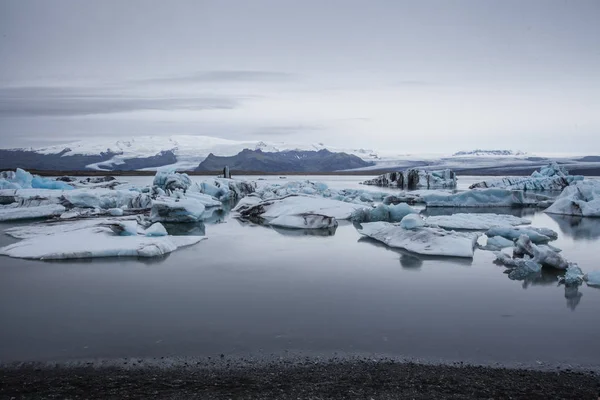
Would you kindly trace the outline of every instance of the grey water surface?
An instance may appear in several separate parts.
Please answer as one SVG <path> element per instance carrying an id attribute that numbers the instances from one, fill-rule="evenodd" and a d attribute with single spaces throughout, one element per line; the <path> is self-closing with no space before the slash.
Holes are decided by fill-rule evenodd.
<path id="1" fill-rule="evenodd" d="M 208 240 L 157 259 L 102 259 L 55 262 L 32 261 L 0 257 L 0 362 L 66 360 L 95 358 L 188 356 L 193 357 L 278 353 L 378 353 L 392 356 L 488 363 L 565 364 L 598 367 L 600 363 L 600 289 L 583 285 L 575 290 L 557 285 L 557 272 L 547 272 L 533 279 L 522 281 L 511 280 L 489 251 L 476 250 L 474 259 L 425 257 L 389 248 L 359 235 L 352 223 L 343 223 L 333 232 L 285 230 L 245 223 L 225 214 L 214 222 L 195 226 L 192 233 L 205 232 Z M 530 218 L 533 226 L 555 229 L 560 237 L 551 244 L 564 250 L 562 254 L 586 271 L 600 269 L 600 219 L 551 216 L 535 210 L 496 209 L 483 211 L 505 212 Z M 341 177 L 341 183 L 334 178 L 312 177 L 336 187 L 353 187 L 364 177 Z M 1 234 L 0 246 L 17 240 Z M 435 209 L 436 214 L 458 212 L 453 209 Z M 0 224 L 2 230 L 16 224 Z"/>

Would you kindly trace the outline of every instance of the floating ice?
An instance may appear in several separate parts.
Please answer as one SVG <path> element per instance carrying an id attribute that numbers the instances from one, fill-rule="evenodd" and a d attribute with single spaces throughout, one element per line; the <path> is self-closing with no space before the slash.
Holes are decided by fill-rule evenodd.
<path id="1" fill-rule="evenodd" d="M 56 204 L 50 204 L 48 205 L 34 206 L 28 207 L 4 206 L 0 206 L 0 221 L 7 221 L 27 219 L 46 218 L 61 215 L 66 209 L 62 205 Z"/>
<path id="2" fill-rule="evenodd" d="M 208 179 L 194 185 L 189 189 L 192 191 L 206 194 L 215 198 L 221 201 L 226 201 L 239 199 L 255 191 L 255 187 L 252 183 L 248 182 L 231 179 L 217 178 L 219 179 Z"/>
<path id="3" fill-rule="evenodd" d="M 305 214 L 303 215 L 283 215 L 268 221 L 268 224 L 274 226 L 287 228 L 304 229 L 326 229 L 335 228 L 339 225 L 335 218 L 327 216 L 315 214 Z"/>
<path id="4" fill-rule="evenodd" d="M 168 234 L 167 230 L 165 228 L 161 223 L 157 222 L 156 222 L 146 229 L 144 233 L 147 236 L 154 237 L 163 236 L 167 236 Z"/>
<path id="5" fill-rule="evenodd" d="M 69 185 L 68 183 L 48 178 L 46 178 L 31 174 L 23 169 L 17 168 L 15 172 L 9 171 L 3 171 L 0 176 L 0 189 L 26 189 L 33 188 L 59 190 L 72 190 L 73 186 Z"/>
<path id="6" fill-rule="evenodd" d="M 583 278 L 589 286 L 600 286 L 600 271 L 593 271 L 586 273 Z"/>
<path id="7" fill-rule="evenodd" d="M 138 226 L 137 221 L 121 220 L 104 224 L 107 226 L 116 234 L 122 236 L 134 236 L 138 235 Z"/>
<path id="8" fill-rule="evenodd" d="M 510 240 L 516 240 L 522 235 L 526 235 L 535 243 L 545 243 L 558 238 L 558 234 L 553 230 L 546 228 L 522 227 L 494 227 L 489 229 L 486 233 L 487 237 L 500 236 Z"/>
<path id="9" fill-rule="evenodd" d="M 428 207 L 520 207 L 533 206 L 537 205 L 538 201 L 526 197 L 522 191 L 514 191 L 503 189 L 492 188 L 490 189 L 475 189 L 463 192 L 452 194 L 439 193 L 423 194 L 420 196 Z"/>
<path id="10" fill-rule="evenodd" d="M 298 194 L 310 195 L 323 197 L 341 201 L 359 204 L 371 204 L 376 201 L 382 201 L 387 195 L 386 193 L 361 190 L 349 189 L 336 190 L 328 188 L 326 184 L 319 182 L 312 182 L 313 181 L 291 181 L 284 184 L 275 184 L 259 185 L 255 193 L 265 200 L 284 197 L 289 195 Z"/>
<path id="11" fill-rule="evenodd" d="M 559 214 L 589 217 L 600 217 L 600 181 L 592 180 L 584 180 L 573 185 L 566 187 L 551 206 L 544 211 L 553 214 Z"/>
<path id="12" fill-rule="evenodd" d="M 41 236 L 34 236 L 16 243 L 0 248 L 0 254 L 18 258 L 35 259 L 44 260 L 123 256 L 144 257 L 155 257 L 169 253 L 181 247 L 195 244 L 204 239 L 204 236 L 173 236 L 151 237 L 137 235 L 133 236 L 123 236 L 115 235 L 109 227 L 96 226 L 80 229 L 63 231 Z M 56 228 L 60 229 L 60 224 Z"/>
<path id="13" fill-rule="evenodd" d="M 201 220 L 206 207 L 199 201 L 191 198 L 175 199 L 167 197 L 164 197 L 159 200 L 153 201 L 150 212 L 150 221 L 155 222 L 181 222 L 185 223 L 190 222 L 195 222 Z"/>
<path id="14" fill-rule="evenodd" d="M 307 195 L 291 195 L 281 198 L 262 201 L 253 205 L 247 204 L 239 205 L 235 209 L 242 217 L 253 218 L 263 218 L 269 220 L 284 216 L 297 216 L 309 214 L 316 214 L 334 218 L 340 220 L 345 220 L 350 219 L 353 212 L 358 209 L 365 207 L 356 204 Z"/>
<path id="15" fill-rule="evenodd" d="M 362 182 L 365 185 L 371 185 L 402 188 L 413 189 L 423 188 L 427 189 L 438 188 L 456 188 L 456 175 L 452 170 L 448 169 L 436 171 L 427 171 L 419 169 L 407 169 L 406 171 L 400 172 L 394 172 L 383 174 L 373 179 Z"/>
<path id="16" fill-rule="evenodd" d="M 504 248 L 511 247 L 514 245 L 514 242 L 500 236 L 491 236 L 493 237 L 488 237 L 486 245 L 481 247 L 481 249 L 485 250 L 498 251 Z"/>
<path id="17" fill-rule="evenodd" d="M 188 175 L 184 173 L 178 173 L 174 171 L 166 169 L 158 170 L 154 178 L 153 185 L 157 186 L 166 192 L 170 192 L 176 190 L 181 190 L 185 191 L 192 185 L 192 181 Z"/>
<path id="18" fill-rule="evenodd" d="M 124 213 L 122 209 L 120 208 L 112 208 L 107 210 L 107 213 L 112 216 L 122 216 Z"/>
<path id="19" fill-rule="evenodd" d="M 397 225 L 385 222 L 362 223 L 362 228 L 357 231 L 361 234 L 384 243 L 388 246 L 405 249 L 419 254 L 430 255 L 461 257 L 473 257 L 474 249 L 478 237 L 477 233 L 448 231 L 440 228 L 426 227 L 418 227 L 414 229 L 406 229 Z M 414 218 L 415 214 L 410 214 L 403 219 Z"/>
<path id="20" fill-rule="evenodd" d="M 512 226 L 530 224 L 530 220 L 509 215 L 503 214 L 477 213 L 459 213 L 450 215 L 433 216 L 426 218 L 426 223 L 430 225 L 436 225 L 443 228 L 450 229 L 486 230 L 496 226 Z"/>
<path id="21" fill-rule="evenodd" d="M 564 276 L 559 277 L 559 282 L 564 284 L 566 286 L 577 286 L 581 285 L 583 281 L 584 275 L 582 271 L 577 264 L 573 263 L 569 263 L 568 267 L 566 269 Z"/>
<path id="22" fill-rule="evenodd" d="M 560 166 L 554 161 L 547 166 L 540 169 L 540 171 L 535 171 L 530 177 L 506 177 L 485 181 L 471 185 L 469 189 L 482 188 L 490 188 L 494 187 L 508 189 L 531 190 L 561 190 L 575 182 L 583 180 L 584 176 L 575 176 L 569 175 L 567 170 Z"/>
<path id="23" fill-rule="evenodd" d="M 357 222 L 375 222 L 379 221 L 394 222 L 400 222 L 406 215 L 419 212 L 406 204 L 401 203 L 396 205 L 388 205 L 380 204 L 372 208 L 364 208 L 356 210 L 352 215 L 351 220 Z"/>
<path id="24" fill-rule="evenodd" d="M 534 244 L 528 236 L 523 233 L 514 244 L 513 255 L 514 260 L 524 259 L 525 260 L 530 260 L 540 264 L 558 269 L 566 269 L 570 263 L 558 253 L 547 246 L 538 245 Z M 505 260 L 501 260 L 505 265 L 509 265 Z M 514 261 L 517 263 L 520 261 Z"/>
<path id="25" fill-rule="evenodd" d="M 402 218 L 400 222 L 400 227 L 404 229 L 411 230 L 417 228 L 422 227 L 426 224 L 425 223 L 421 217 L 417 214 L 409 214 Z"/>

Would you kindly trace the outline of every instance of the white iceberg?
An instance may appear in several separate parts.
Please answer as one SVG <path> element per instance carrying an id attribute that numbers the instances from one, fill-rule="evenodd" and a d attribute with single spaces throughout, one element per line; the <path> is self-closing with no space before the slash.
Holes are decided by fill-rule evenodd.
<path id="1" fill-rule="evenodd" d="M 477 233 L 448 231 L 440 228 L 426 227 L 417 227 L 413 229 L 405 229 L 398 225 L 385 222 L 373 222 L 362 224 L 362 228 L 357 231 L 363 235 L 385 243 L 389 247 L 401 248 L 415 253 L 434 256 L 473 257 L 475 245 L 478 237 Z M 414 213 L 404 218 L 414 218 Z"/>
<path id="2" fill-rule="evenodd" d="M 56 204 L 50 204 L 46 205 L 25 207 L 5 206 L 0 206 L 0 221 L 8 221 L 28 219 L 47 218 L 61 215 L 66 209 L 62 205 Z"/>
<path id="3" fill-rule="evenodd" d="M 196 222 L 201 220 L 206 207 L 201 202 L 191 198 L 175 199 L 167 197 L 164 197 L 159 200 L 153 200 L 150 212 L 150 222 L 181 222 L 185 223 L 190 222 Z"/>
<path id="4" fill-rule="evenodd" d="M 566 187 L 550 207 L 545 210 L 546 213 L 580 216 L 585 217 L 600 217 L 600 181 L 594 180 L 586 180 L 578 182 L 574 185 Z"/>
<path id="5" fill-rule="evenodd" d="M 498 251 L 504 248 L 513 247 L 514 242 L 503 237 L 498 236 L 487 237 L 487 241 L 485 246 L 479 247 L 484 250 Z"/>
<path id="6" fill-rule="evenodd" d="M 59 232 L 49 235 L 37 236 L 0 248 L 0 254 L 18 258 L 47 260 L 62 259 L 129 256 L 138 257 L 155 257 L 169 253 L 181 247 L 195 244 L 204 239 L 204 236 L 173 236 L 151 237 L 137 235 L 133 236 L 123 236 L 115 235 L 109 227 L 92 227 L 63 232 Z"/>
<path id="7" fill-rule="evenodd" d="M 241 206 L 239 205 L 235 209 L 242 217 L 253 218 L 261 218 L 271 220 L 283 216 L 296 216 L 313 214 L 331 217 L 340 220 L 346 220 L 350 219 L 354 211 L 363 207 L 359 205 L 320 197 L 297 195 L 291 195 L 277 199 L 265 200 L 252 205 L 245 203 Z"/>
<path id="8" fill-rule="evenodd" d="M 405 203 L 398 203 L 400 204 L 392 205 L 378 204 L 376 207 L 359 209 L 353 212 L 351 219 L 356 222 L 362 223 L 363 222 L 375 222 L 379 221 L 394 222 L 399 222 L 407 215 L 417 213 L 419 212 Z"/>
<path id="9" fill-rule="evenodd" d="M 526 235 L 535 243 L 546 243 L 550 241 L 558 239 L 558 234 L 554 231 L 548 228 L 522 227 L 513 227 L 502 226 L 498 227 L 493 227 L 486 231 L 487 237 L 500 236 L 510 240 L 516 240 L 522 235 Z"/>
<path id="10" fill-rule="evenodd" d="M 49 178 L 45 178 L 37 175 L 33 175 L 26 171 L 18 167 L 15 172 L 11 171 L 2 171 L 0 174 L 0 189 L 25 189 L 32 188 L 58 190 L 72 190 L 73 186 L 69 185 L 68 183 Z"/>
<path id="11" fill-rule="evenodd" d="M 531 176 L 525 177 L 504 177 L 485 181 L 471 185 L 469 189 L 482 188 L 498 188 L 524 190 L 560 190 L 576 182 L 584 179 L 584 176 L 575 176 L 569 175 L 568 171 L 553 161 L 547 166 L 540 169 L 540 171 L 535 171 Z"/>
<path id="12" fill-rule="evenodd" d="M 163 236 L 167 236 L 168 234 L 167 230 L 165 228 L 161 223 L 157 222 L 148 227 L 144 232 L 145 236 L 156 237 Z"/>
<path id="13" fill-rule="evenodd" d="M 437 193 L 423 194 L 419 197 L 426 203 L 427 207 L 519 207 L 534 206 L 538 204 L 538 201 L 526 197 L 522 191 L 514 191 L 503 189 L 492 188 L 490 189 L 475 189 L 453 194 Z"/>
<path id="14" fill-rule="evenodd" d="M 400 227 L 404 229 L 410 230 L 425 226 L 425 223 L 421 217 L 417 214 L 409 214 L 404 217 L 400 222 Z"/>
<path id="15" fill-rule="evenodd" d="M 339 225 L 335 218 L 323 215 L 313 214 L 305 214 L 303 215 L 283 215 L 268 221 L 268 224 L 274 226 L 279 227 L 299 229 L 326 229 L 335 228 Z"/>
<path id="16" fill-rule="evenodd" d="M 394 172 L 384 174 L 370 180 L 365 181 L 361 184 L 412 189 L 416 189 L 423 188 L 427 189 L 440 188 L 456 188 L 456 175 L 452 170 L 448 169 L 436 171 L 428 171 L 420 169 L 407 169 L 406 171 Z"/>
<path id="17" fill-rule="evenodd" d="M 166 169 L 158 170 L 154 178 L 153 183 L 154 186 L 157 186 L 163 190 L 168 193 L 177 190 L 183 190 L 184 192 L 192 185 L 192 181 L 188 175 L 184 173 L 178 173 L 172 170 Z"/>
<path id="18" fill-rule="evenodd" d="M 256 194 L 264 200 L 279 198 L 294 194 L 318 196 L 340 201 L 361 204 L 371 204 L 376 201 L 382 201 L 387 195 L 386 193 L 352 189 L 342 189 L 340 190 L 330 189 L 325 183 L 306 180 L 307 181 L 291 181 L 284 184 L 259 184 L 256 190 Z"/>
<path id="19" fill-rule="evenodd" d="M 532 222 L 527 219 L 504 214 L 478 213 L 456 213 L 458 214 L 433 216 L 426 218 L 426 223 L 430 225 L 436 225 L 443 228 L 450 229 L 481 230 L 486 230 L 496 226 L 513 226 L 530 224 Z"/>
<path id="20" fill-rule="evenodd" d="M 596 286 L 600 287 L 600 271 L 592 271 L 587 273 L 583 276 L 584 282 L 585 280 L 587 284 L 591 286 Z"/>

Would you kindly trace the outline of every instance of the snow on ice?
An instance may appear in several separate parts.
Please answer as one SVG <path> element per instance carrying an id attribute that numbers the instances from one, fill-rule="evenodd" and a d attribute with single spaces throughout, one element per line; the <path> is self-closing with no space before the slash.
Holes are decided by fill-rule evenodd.
<path id="1" fill-rule="evenodd" d="M 569 175 L 568 171 L 553 161 L 547 166 L 540 169 L 540 171 L 534 171 L 530 177 L 506 177 L 485 181 L 471 185 L 469 189 L 484 188 L 497 188 L 525 190 L 560 190 L 585 178 L 582 176 L 575 176 Z"/>

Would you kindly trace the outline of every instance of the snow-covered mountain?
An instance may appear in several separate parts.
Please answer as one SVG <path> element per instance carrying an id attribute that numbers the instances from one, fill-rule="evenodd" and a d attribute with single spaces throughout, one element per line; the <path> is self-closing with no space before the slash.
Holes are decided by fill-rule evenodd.
<path id="1" fill-rule="evenodd" d="M 528 154 L 520 151 L 506 150 L 489 150 L 475 149 L 477 150 L 465 151 L 458 151 L 451 156 L 456 157 L 472 156 L 483 157 L 487 156 L 496 157 L 501 156 L 514 157 L 525 156 Z"/>

